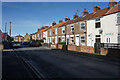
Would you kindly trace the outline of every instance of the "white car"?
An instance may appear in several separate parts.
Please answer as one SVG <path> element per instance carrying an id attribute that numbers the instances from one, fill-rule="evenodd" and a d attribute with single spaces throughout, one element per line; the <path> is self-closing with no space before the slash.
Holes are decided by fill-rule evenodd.
<path id="1" fill-rule="evenodd" d="M 20 48 L 21 47 L 21 43 L 19 42 L 12 42 L 12 47 L 15 48 Z"/>

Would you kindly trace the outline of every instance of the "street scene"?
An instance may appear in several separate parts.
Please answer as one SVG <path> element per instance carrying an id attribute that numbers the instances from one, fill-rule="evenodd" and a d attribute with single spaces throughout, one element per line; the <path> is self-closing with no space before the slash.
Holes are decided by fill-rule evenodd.
<path id="1" fill-rule="evenodd" d="M 120 78 L 120 39 L 120 1 L 116 0 L 109 0 L 105 2 L 99 1 L 95 2 L 89 1 L 91 2 L 31 2 L 28 0 L 28 2 L 21 2 L 17 1 L 9 2 L 3 0 L 0 2 L 2 9 L 1 7 L 2 16 L 0 32 L 0 64 L 1 62 L 0 69 L 1 79 L 4 80 L 12 79 L 19 80 L 19 79 L 24 80 L 31 80 L 29 79 L 36 80 L 34 79 L 43 80 L 50 80 L 63 79 L 68 80 L 73 79 L 71 80 L 79 79 L 77 80 L 86 79 L 108 79 L 119 80 Z"/>

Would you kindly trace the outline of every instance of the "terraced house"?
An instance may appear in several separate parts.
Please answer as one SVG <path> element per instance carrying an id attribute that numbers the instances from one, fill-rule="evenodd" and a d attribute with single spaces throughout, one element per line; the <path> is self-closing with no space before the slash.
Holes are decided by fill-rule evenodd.
<path id="1" fill-rule="evenodd" d="M 109 7 L 103 9 L 102 10 L 98 4 L 93 8 L 94 12 L 90 13 L 86 10 L 88 9 L 83 9 L 82 16 L 77 15 L 77 13 L 76 12 L 74 16 L 73 14 L 73 19 L 70 20 L 70 18 L 66 16 L 64 22 L 63 20 L 59 20 L 59 22 L 57 25 L 55 21 L 53 21 L 52 26 L 41 30 L 38 33 L 40 37 L 38 38 L 43 39 L 44 39 L 44 43 L 53 44 L 50 46 L 54 47 L 52 46 L 56 47 L 56 44 L 59 42 L 66 42 L 67 48 L 69 50 L 79 51 L 84 52 L 90 53 L 93 52 L 93 53 L 97 51 L 93 49 L 95 48 L 99 48 L 94 46 L 97 46 L 94 44 L 99 43 L 120 43 L 120 4 L 116 4 L 118 3 L 115 1 L 111 1 L 113 2 L 109 2 Z M 58 47 L 60 46 L 58 45 L 57 45 Z M 62 46 L 61 49 L 63 49 Z"/>

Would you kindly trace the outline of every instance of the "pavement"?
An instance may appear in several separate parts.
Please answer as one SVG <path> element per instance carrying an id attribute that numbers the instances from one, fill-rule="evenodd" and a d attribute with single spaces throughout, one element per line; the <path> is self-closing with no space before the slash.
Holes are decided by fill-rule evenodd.
<path id="1" fill-rule="evenodd" d="M 41 80 L 42 79 L 59 79 L 57 78 L 64 79 L 88 79 L 97 78 L 106 79 L 119 79 L 120 74 L 119 70 L 119 59 L 118 59 L 111 57 L 107 57 L 103 56 L 93 55 L 77 52 L 70 51 L 66 51 L 54 49 L 52 49 L 44 47 L 30 47 L 32 48 L 26 47 L 28 48 L 21 48 L 13 50 L 14 49 L 5 50 L 4 49 L 2 54 L 3 56 L 3 79 L 8 78 L 27 79 L 25 78 L 34 79 L 36 78 Z M 33 66 L 32 67 L 32 68 L 29 67 Z M 30 66 L 27 65 L 29 64 Z"/>

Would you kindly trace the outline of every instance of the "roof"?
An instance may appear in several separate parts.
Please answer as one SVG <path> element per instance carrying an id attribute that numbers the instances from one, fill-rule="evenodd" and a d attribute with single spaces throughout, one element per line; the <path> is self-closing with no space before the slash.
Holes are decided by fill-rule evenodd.
<path id="1" fill-rule="evenodd" d="M 55 25 L 50 28 L 50 29 L 54 29 L 59 27 L 63 25 L 65 22 L 61 22 L 61 23 Z"/>
<path id="2" fill-rule="evenodd" d="M 14 37 L 24 37 L 20 35 L 20 34 L 16 36 Z"/>
<path id="3" fill-rule="evenodd" d="M 102 9 L 92 15 L 89 19 L 93 19 L 99 17 L 106 15 L 106 14 L 110 9 L 110 7 L 109 7 Z"/>
<path id="4" fill-rule="evenodd" d="M 78 17 L 78 18 L 66 21 L 63 25 L 66 25 L 71 24 L 79 21 L 78 20 L 80 21 L 81 20 L 82 20 L 83 17 Z"/>
<path id="5" fill-rule="evenodd" d="M 51 27 L 52 26 L 48 27 L 39 31 L 38 33 L 46 31 L 50 29 Z"/>
<path id="6" fill-rule="evenodd" d="M 120 4 L 116 5 L 109 10 L 106 14 L 106 15 L 118 12 L 120 11 Z"/>

